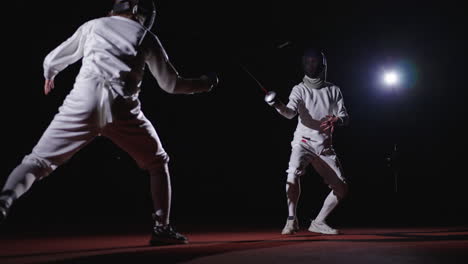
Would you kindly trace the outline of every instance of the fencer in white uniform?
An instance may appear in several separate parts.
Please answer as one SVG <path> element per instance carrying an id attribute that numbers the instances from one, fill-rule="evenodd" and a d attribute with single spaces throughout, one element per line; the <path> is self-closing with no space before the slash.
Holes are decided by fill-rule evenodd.
<path id="1" fill-rule="evenodd" d="M 182 235 L 174 231 L 169 222 L 171 203 L 171 187 L 168 166 L 169 158 L 163 147 L 154 127 L 141 111 L 138 96 L 146 64 L 162 90 L 172 94 L 189 94 L 210 91 L 217 82 L 217 78 L 205 76 L 194 79 L 182 78 L 174 68 L 159 40 L 149 29 L 154 21 L 155 10 L 153 1 L 116 0 L 110 16 L 92 20 L 85 23 L 68 39 L 48 54 L 44 61 L 45 93 L 49 93 L 54 86 L 54 77 L 69 65 L 82 59 L 82 65 L 73 88 L 64 101 L 58 112 L 30 154 L 25 156 L 22 162 L 10 174 L 0 195 L 0 220 L 5 219 L 12 203 L 28 190 L 35 181 L 48 175 L 96 137 L 101 135 L 107 137 L 133 157 L 141 168 L 149 172 L 154 211 L 155 226 L 152 233 L 151 244 L 187 243 L 187 239 Z"/>
<path id="2" fill-rule="evenodd" d="M 311 164 L 331 190 L 324 202 L 323 206 L 316 218 L 311 223 L 308 231 L 326 234 L 337 234 L 339 231 L 326 224 L 326 218 L 346 195 L 349 189 L 337 156 L 333 148 L 332 137 L 334 127 L 348 124 L 348 114 L 345 107 L 340 87 L 326 81 L 327 65 L 325 55 L 316 49 L 307 49 L 302 59 L 305 75 L 302 82 L 293 87 L 289 97 L 289 101 L 286 105 L 276 98 L 276 93 L 272 91 L 265 96 L 265 101 L 286 118 L 291 119 L 298 115 L 298 124 L 291 144 L 292 148 L 287 175 L 286 189 L 289 215 L 281 234 L 293 234 L 299 230 L 298 220 L 296 210 L 301 190 L 300 185 L 300 178 L 305 172 L 307 166 Z"/>

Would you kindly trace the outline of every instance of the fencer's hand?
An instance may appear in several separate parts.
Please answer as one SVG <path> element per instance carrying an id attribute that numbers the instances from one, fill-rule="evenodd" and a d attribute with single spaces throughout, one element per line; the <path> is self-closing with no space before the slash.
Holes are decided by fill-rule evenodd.
<path id="1" fill-rule="evenodd" d="M 320 128 L 324 131 L 333 130 L 334 127 L 336 122 L 338 121 L 338 117 L 334 116 L 333 116 L 327 115 L 329 116 L 326 116 L 325 120 L 322 121 L 320 125 Z"/>
<path id="2" fill-rule="evenodd" d="M 47 95 L 51 92 L 54 87 L 54 80 L 50 80 L 46 79 L 45 82 L 44 87 L 44 91 L 45 95 Z"/>
<path id="3" fill-rule="evenodd" d="M 272 91 L 270 91 L 265 95 L 264 99 L 267 104 L 271 106 L 273 106 L 276 102 L 276 92 Z"/>
<path id="4" fill-rule="evenodd" d="M 205 92 L 209 92 L 219 84 L 219 79 L 217 75 L 217 74 L 210 72 L 212 73 L 205 74 L 207 75 L 203 75 L 199 78 L 207 82 L 209 86 L 209 89 Z"/>

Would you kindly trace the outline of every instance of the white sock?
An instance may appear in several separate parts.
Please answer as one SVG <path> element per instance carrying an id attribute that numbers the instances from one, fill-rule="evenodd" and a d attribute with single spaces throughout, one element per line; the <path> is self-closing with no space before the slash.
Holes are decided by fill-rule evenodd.
<path id="1" fill-rule="evenodd" d="M 286 185 L 287 200 L 288 206 L 288 211 L 289 217 L 296 217 L 296 212 L 297 206 L 301 191 L 300 183 L 300 179 L 298 176 L 292 175 L 288 175 L 288 179 Z"/>
<path id="2" fill-rule="evenodd" d="M 37 179 L 34 173 L 38 168 L 33 164 L 27 164 L 21 163 L 11 172 L 2 190 L 2 194 L 3 194 L 0 198 L 5 201 L 10 205 L 17 199 L 30 189 L 32 185 Z"/>
<path id="3" fill-rule="evenodd" d="M 315 222 L 321 223 L 324 222 L 331 212 L 335 209 L 339 202 L 339 200 L 337 196 L 335 195 L 333 191 L 332 190 L 325 200 L 323 205 L 318 215 L 315 219 Z"/>
<path id="4" fill-rule="evenodd" d="M 165 165 L 154 168 L 149 171 L 150 175 L 150 182 L 151 192 L 154 208 L 156 225 L 168 225 L 169 223 L 171 203 L 171 183 L 169 171 L 167 163 Z"/>

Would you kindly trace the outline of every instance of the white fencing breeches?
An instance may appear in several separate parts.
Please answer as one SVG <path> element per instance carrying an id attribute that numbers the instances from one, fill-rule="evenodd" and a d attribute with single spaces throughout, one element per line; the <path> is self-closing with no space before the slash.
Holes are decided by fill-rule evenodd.
<path id="1" fill-rule="evenodd" d="M 332 190 L 327 198 L 321 211 L 320 216 L 324 220 L 329 213 L 335 208 L 339 201 L 345 197 L 347 193 L 348 187 L 342 172 L 342 168 L 336 155 L 333 151 L 328 151 L 319 156 L 308 148 L 308 144 L 304 142 L 293 143 L 289 164 L 287 171 L 288 175 L 286 187 L 286 191 L 288 200 L 288 206 L 289 216 L 295 216 L 300 193 L 300 178 L 305 172 L 308 165 L 311 164 L 324 181 Z"/>
<path id="2" fill-rule="evenodd" d="M 165 200 L 170 199 L 170 182 L 166 179 L 168 175 L 167 169 L 168 157 L 153 126 L 140 110 L 140 104 L 137 98 L 124 98 L 112 93 L 111 84 L 97 77 L 78 77 L 74 87 L 67 97 L 52 121 L 30 154 L 25 157 L 20 165 L 11 173 L 3 190 L 5 192 L 15 192 L 13 199 L 19 198 L 31 185 L 30 176 L 34 175 L 36 179 L 43 178 L 69 159 L 78 151 L 89 143 L 97 136 L 101 135 L 107 137 L 134 158 L 140 167 L 149 171 L 152 177 L 163 177 L 163 180 L 155 180 L 151 182 L 158 182 L 158 187 L 152 189 L 163 190 L 164 195 L 169 197 L 159 197 L 159 204 L 167 204 Z M 167 205 L 163 209 L 167 211 Z"/>
<path id="3" fill-rule="evenodd" d="M 311 164 L 327 185 L 335 192 L 338 197 L 344 197 L 346 194 L 346 183 L 338 157 L 332 151 L 328 151 L 320 156 L 307 148 L 307 144 L 301 142 L 293 145 L 287 172 L 289 177 L 299 177 L 304 174 L 307 166 Z"/>
<path id="4" fill-rule="evenodd" d="M 79 150 L 93 140 L 96 136 L 101 135 L 107 137 L 133 157 L 141 168 L 145 169 L 158 162 L 167 162 L 168 157 L 153 126 L 140 110 L 139 99 L 124 99 L 113 93 L 109 84 L 97 77 L 89 77 L 77 80 L 74 88 L 67 97 L 54 118 L 31 153 L 26 159 L 38 159 L 47 165 L 46 171 L 50 172 L 69 159 Z"/>

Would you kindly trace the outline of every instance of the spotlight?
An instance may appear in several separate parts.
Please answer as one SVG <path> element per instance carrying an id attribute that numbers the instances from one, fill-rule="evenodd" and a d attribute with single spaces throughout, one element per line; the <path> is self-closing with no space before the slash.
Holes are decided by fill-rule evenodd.
<path id="1" fill-rule="evenodd" d="M 399 75 L 397 72 L 393 71 L 389 71 L 384 73 L 383 78 L 384 83 L 388 86 L 393 86 L 398 84 L 400 80 Z"/>

